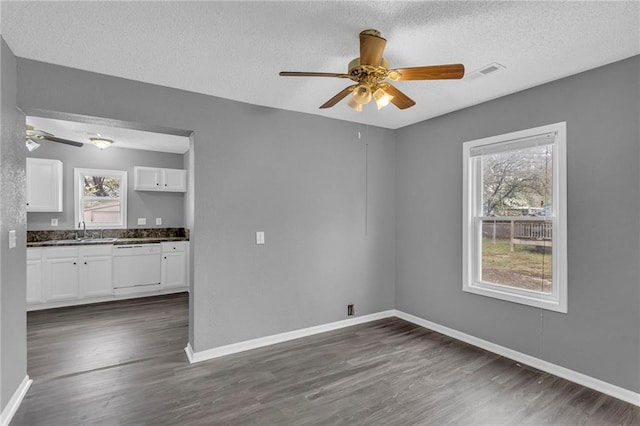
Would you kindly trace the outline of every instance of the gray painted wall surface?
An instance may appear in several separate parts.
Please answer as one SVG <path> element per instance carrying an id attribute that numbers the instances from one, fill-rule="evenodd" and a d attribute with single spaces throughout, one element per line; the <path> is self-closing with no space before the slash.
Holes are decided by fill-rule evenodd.
<path id="1" fill-rule="evenodd" d="M 113 147 L 101 151 L 91 145 L 80 148 L 54 143 L 43 142 L 38 149 L 27 154 L 30 157 L 56 159 L 63 161 L 63 213 L 37 212 L 27 213 L 27 225 L 29 230 L 68 229 L 75 229 L 74 216 L 74 168 L 91 168 L 127 171 L 128 185 L 127 209 L 128 223 L 127 228 L 184 227 L 184 205 L 185 193 L 160 193 L 134 190 L 133 166 L 142 166 L 183 169 L 183 155 Z M 147 218 L 147 225 L 136 225 L 139 217 Z M 51 227 L 51 218 L 59 218 L 59 227 Z M 156 217 L 161 217 L 163 222 L 161 226 L 155 226 Z"/>
<path id="2" fill-rule="evenodd" d="M 151 126 L 161 126 L 194 131 L 195 213 L 192 245 L 194 258 L 192 344 L 197 351 L 255 338 L 345 319 L 347 303 L 355 303 L 358 316 L 390 309 L 394 307 L 395 238 L 394 191 L 394 135 L 392 131 L 313 116 L 245 104 L 212 97 L 58 66 L 19 59 L 18 104 L 28 110 L 37 109 L 109 118 Z M 368 191 L 365 195 L 365 146 L 369 143 Z M 266 231 L 266 244 L 260 247 L 255 244 L 255 231 Z M 362 130 L 363 139 L 357 139 L 357 130 Z M 365 215 L 365 200 L 368 204 L 368 216 Z M 365 216 L 368 221 L 365 235 Z"/>
<path id="3" fill-rule="evenodd" d="M 640 77 L 639 56 L 398 130 L 397 135 L 397 241 L 396 306 L 400 310 L 551 362 L 636 392 L 640 392 L 640 247 L 640 136 L 639 127 Z M 462 142 L 566 120 L 568 135 L 568 314 L 552 312 L 463 292 L 461 271 L 462 253 Z"/>
<path id="4" fill-rule="evenodd" d="M 26 218 L 25 205 L 26 201 L 25 186 L 24 116 L 16 109 L 16 59 L 4 40 L 1 38 L 0 67 L 1 119 L 0 162 L 1 177 L 0 182 L 0 346 L 2 353 L 0 359 L 0 411 L 4 409 L 27 373 L 26 368 Z M 8 249 L 8 230 L 17 230 L 17 248 Z"/>

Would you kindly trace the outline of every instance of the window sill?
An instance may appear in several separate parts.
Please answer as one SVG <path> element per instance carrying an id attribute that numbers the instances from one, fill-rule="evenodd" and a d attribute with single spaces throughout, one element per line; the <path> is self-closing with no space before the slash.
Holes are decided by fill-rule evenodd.
<path id="1" fill-rule="evenodd" d="M 513 290 L 506 286 L 493 285 L 484 283 L 474 283 L 469 285 L 465 284 L 463 287 L 463 291 L 484 296 L 539 308 L 567 314 L 567 309 L 566 302 L 563 304 L 559 298 L 551 294 L 545 294 L 525 290 L 513 289 Z"/>

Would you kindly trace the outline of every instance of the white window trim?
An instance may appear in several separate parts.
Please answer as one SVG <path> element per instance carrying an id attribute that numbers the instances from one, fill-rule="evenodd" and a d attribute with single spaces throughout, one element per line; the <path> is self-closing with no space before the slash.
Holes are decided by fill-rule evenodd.
<path id="1" fill-rule="evenodd" d="M 466 142 L 463 143 L 463 291 L 563 313 L 567 313 L 567 212 L 566 191 L 567 187 L 566 160 L 566 121 L 553 124 Z M 471 148 L 544 134 L 556 132 L 553 156 L 553 207 L 554 211 L 553 224 L 552 258 L 553 266 L 552 277 L 554 289 L 553 294 L 543 294 L 538 292 L 483 282 L 475 281 L 475 272 L 479 266 L 480 261 L 478 244 L 482 241 L 471 233 L 478 229 L 473 222 L 480 216 L 475 215 L 478 194 L 474 187 L 474 169 L 470 152 Z"/>
<path id="2" fill-rule="evenodd" d="M 74 215 L 75 229 L 82 229 L 82 213 L 83 187 L 81 177 L 85 175 L 112 176 L 119 177 L 121 184 L 120 190 L 121 212 L 121 222 L 116 224 L 106 223 L 86 223 L 86 229 L 118 229 L 127 227 L 127 192 L 128 188 L 127 177 L 127 171 L 117 170 L 91 169 L 89 168 L 74 168 Z"/>

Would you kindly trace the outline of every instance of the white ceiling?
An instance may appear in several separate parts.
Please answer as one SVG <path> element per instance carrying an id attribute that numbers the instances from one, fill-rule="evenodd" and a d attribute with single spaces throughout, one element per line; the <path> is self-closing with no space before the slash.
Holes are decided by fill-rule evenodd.
<path id="1" fill-rule="evenodd" d="M 40 2 L 2 2 L 1 34 L 17 56 L 267 106 L 391 128 L 401 127 L 635 55 L 640 53 L 640 5 L 638 1 L 614 2 L 480 2 L 346 2 L 326 1 L 304 2 Z M 457 81 L 420 81 L 398 82 L 397 86 L 418 103 L 413 108 L 401 111 L 392 106 L 379 111 L 369 104 L 363 113 L 353 112 L 344 100 L 330 110 L 318 110 L 319 106 L 349 84 L 347 80 L 322 78 L 286 78 L 277 76 L 280 70 L 296 71 L 346 72 L 347 63 L 358 55 L 358 32 L 368 28 L 378 29 L 387 40 L 385 55 L 393 68 L 463 62 L 469 73 L 493 62 L 505 65 L 505 69 L 482 78 Z"/>
<path id="2" fill-rule="evenodd" d="M 57 119 L 27 116 L 26 123 L 36 129 L 45 131 L 57 137 L 87 144 L 91 144 L 90 137 L 102 137 L 113 140 L 112 148 L 126 148 L 183 154 L 189 150 L 190 139 L 188 137 L 108 126 L 102 124 L 98 125 Z"/>

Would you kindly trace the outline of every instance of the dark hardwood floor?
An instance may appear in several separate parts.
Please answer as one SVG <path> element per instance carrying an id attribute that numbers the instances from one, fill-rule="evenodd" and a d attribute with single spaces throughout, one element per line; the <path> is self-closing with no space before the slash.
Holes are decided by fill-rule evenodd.
<path id="1" fill-rule="evenodd" d="M 141 425 L 286 424 L 437 425 L 453 424 L 522 425 L 554 424 L 569 425 L 640 424 L 640 408 L 553 376 L 520 366 L 512 361 L 398 319 L 386 319 L 195 364 L 190 366 L 183 351 L 187 341 L 188 295 L 181 294 L 33 312 L 28 313 L 28 372 L 34 382 L 11 425 Z"/>

